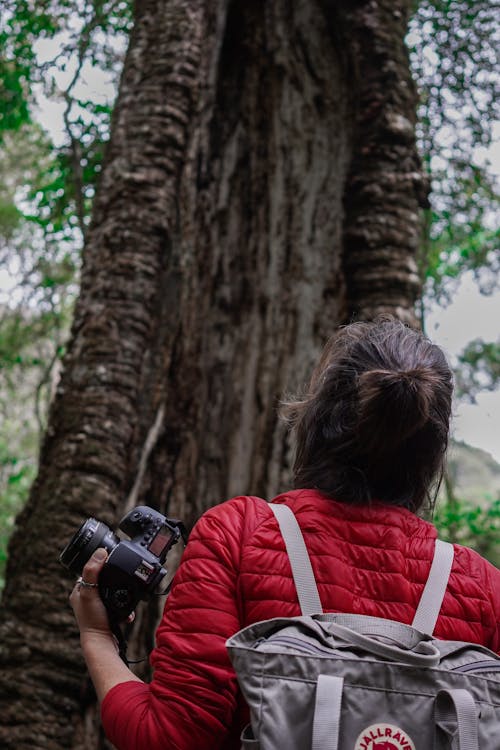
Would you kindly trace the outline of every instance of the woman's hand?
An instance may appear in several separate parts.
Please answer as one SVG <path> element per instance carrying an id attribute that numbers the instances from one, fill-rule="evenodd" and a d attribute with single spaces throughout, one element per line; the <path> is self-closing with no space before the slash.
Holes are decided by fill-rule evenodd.
<path id="1" fill-rule="evenodd" d="M 100 597 L 97 585 L 99 574 L 107 558 L 107 553 L 105 549 L 97 549 L 83 568 L 81 582 L 77 582 L 70 596 L 70 600 L 80 631 L 80 638 L 83 654 L 92 680 L 94 684 L 99 701 L 103 700 L 108 691 L 120 683 L 141 680 L 130 671 L 119 655 L 117 640 L 111 631 L 106 609 Z M 84 586 L 82 582 L 92 585 Z M 131 614 L 129 621 L 133 619 Z"/>
<path id="2" fill-rule="evenodd" d="M 82 582 L 93 585 L 87 586 L 77 582 L 70 596 L 70 602 L 76 618 L 82 640 L 89 636 L 103 636 L 109 638 L 113 638 L 110 628 L 107 611 L 100 597 L 97 585 L 99 574 L 107 558 L 107 551 L 101 548 L 95 551 L 84 567 L 82 573 Z"/>

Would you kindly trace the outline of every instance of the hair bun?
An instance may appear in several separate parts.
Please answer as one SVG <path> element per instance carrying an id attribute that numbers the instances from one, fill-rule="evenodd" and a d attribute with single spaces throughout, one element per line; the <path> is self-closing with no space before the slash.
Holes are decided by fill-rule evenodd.
<path id="1" fill-rule="evenodd" d="M 365 446 L 365 452 L 381 453 L 382 447 L 390 449 L 411 437 L 428 422 L 437 378 L 435 373 L 430 368 L 422 367 L 409 370 L 393 370 L 375 369 L 364 372 L 359 376 L 358 383 L 359 410 L 358 437 Z"/>

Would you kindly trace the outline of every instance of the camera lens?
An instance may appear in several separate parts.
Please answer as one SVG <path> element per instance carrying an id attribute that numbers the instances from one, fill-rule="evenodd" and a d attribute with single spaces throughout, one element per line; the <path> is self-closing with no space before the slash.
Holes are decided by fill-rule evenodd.
<path id="1" fill-rule="evenodd" d="M 81 574 L 83 567 L 96 549 L 102 547 L 106 549 L 109 555 L 121 540 L 111 530 L 107 525 L 93 518 L 89 518 L 82 524 L 69 543 L 62 552 L 59 558 L 61 564 L 75 574 Z"/>

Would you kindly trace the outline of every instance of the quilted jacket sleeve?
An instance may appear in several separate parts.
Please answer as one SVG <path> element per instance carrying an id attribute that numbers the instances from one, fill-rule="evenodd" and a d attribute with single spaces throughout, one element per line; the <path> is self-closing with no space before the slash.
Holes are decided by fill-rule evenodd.
<path id="1" fill-rule="evenodd" d="M 239 498 L 207 511 L 194 528 L 177 573 L 157 634 L 157 646 L 151 656 L 155 676 L 150 684 L 128 682 L 115 686 L 106 696 L 102 705 L 102 721 L 106 734 L 118 750 L 196 750 L 221 747 L 233 722 L 237 700 L 237 682 L 226 652 L 225 641 L 241 627 L 238 598 L 238 571 L 240 550 L 247 506 L 246 498 Z"/>

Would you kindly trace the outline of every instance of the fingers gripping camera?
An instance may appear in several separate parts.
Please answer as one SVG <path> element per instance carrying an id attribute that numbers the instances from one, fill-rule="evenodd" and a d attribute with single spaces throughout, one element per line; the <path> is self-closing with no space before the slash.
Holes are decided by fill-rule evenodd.
<path id="1" fill-rule="evenodd" d="M 102 547 L 108 551 L 108 558 L 99 575 L 99 593 L 106 607 L 110 621 L 116 623 L 123 622 L 135 608 L 140 600 L 147 600 L 154 594 L 167 572 L 163 565 L 170 549 L 181 537 L 187 543 L 187 535 L 184 525 L 180 521 L 167 518 L 157 511 L 147 506 L 138 506 L 130 511 L 119 524 L 119 529 L 131 539 L 122 541 L 106 524 L 90 517 L 83 523 L 59 557 L 60 563 L 74 574 L 80 575 L 86 562 L 97 548 Z"/>

